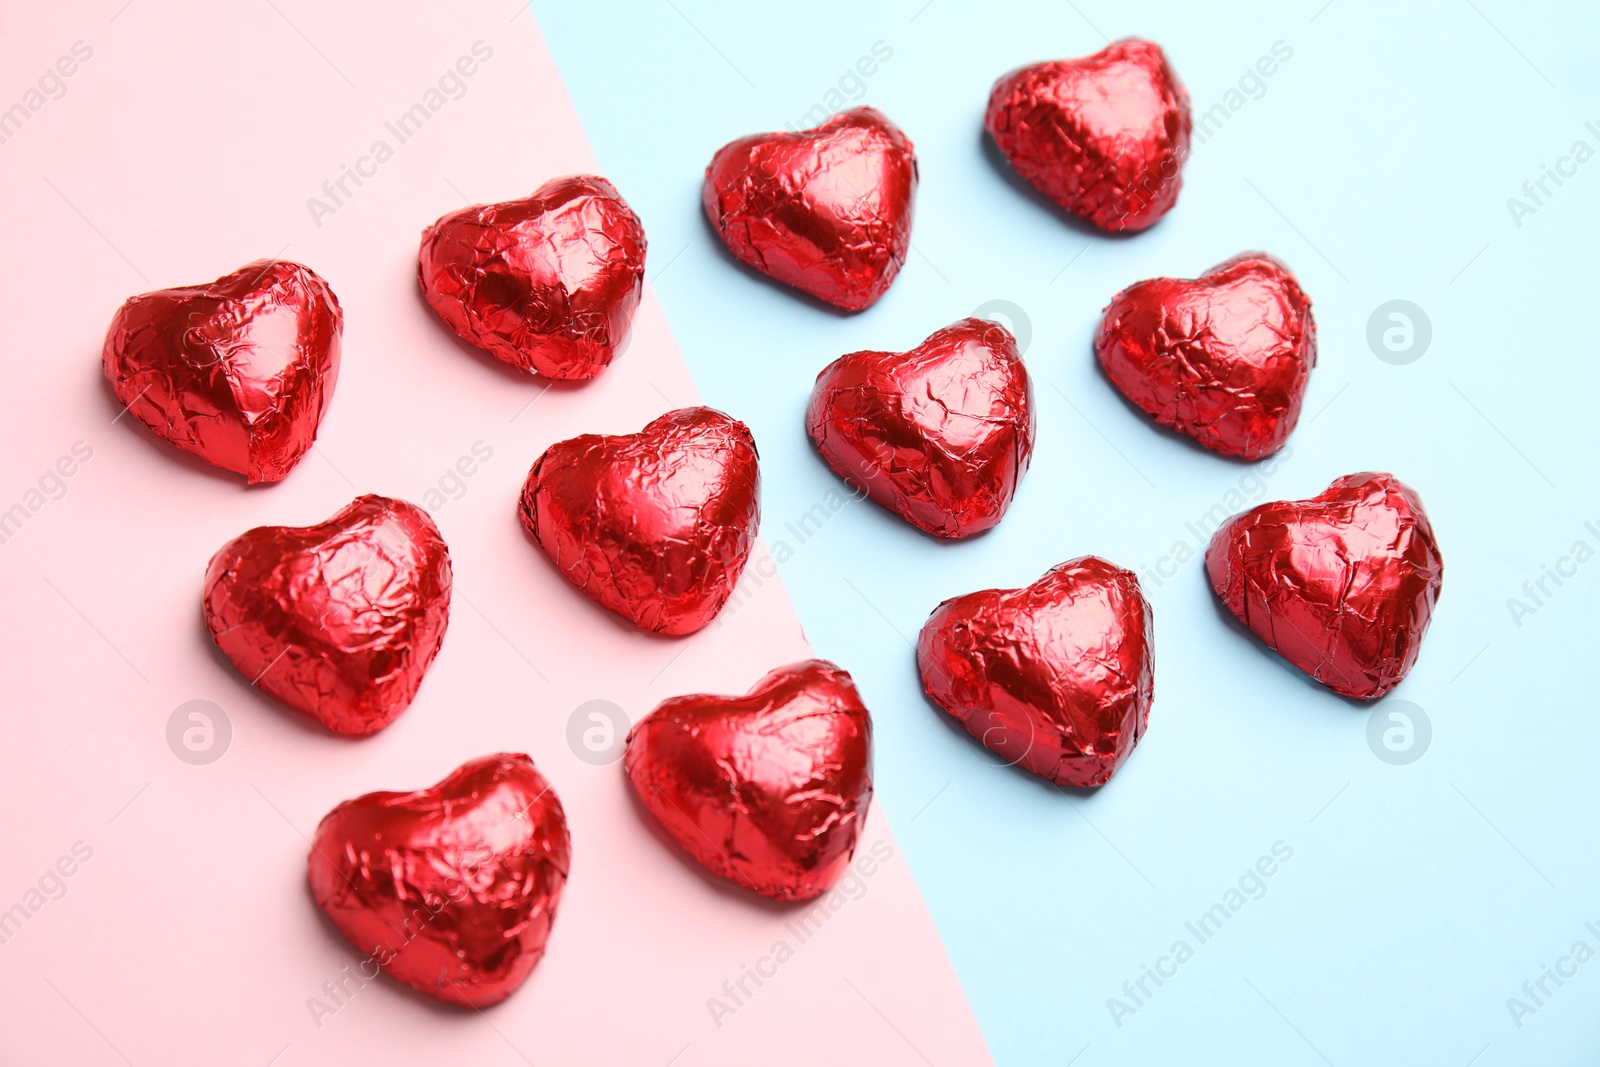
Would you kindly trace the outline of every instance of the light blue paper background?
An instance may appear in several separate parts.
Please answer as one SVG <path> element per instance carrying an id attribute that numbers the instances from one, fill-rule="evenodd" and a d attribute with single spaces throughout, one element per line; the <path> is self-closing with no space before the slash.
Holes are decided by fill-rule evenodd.
<path id="1" fill-rule="evenodd" d="M 1599 550 L 1595 244 L 1600 160 L 1587 161 L 1517 224 L 1506 202 L 1583 140 L 1600 150 L 1596 7 L 1483 0 L 1442 3 L 960 3 L 956 0 L 782 5 L 653 0 L 533 6 L 605 171 L 646 221 L 653 285 L 707 401 L 749 422 L 763 454 L 765 538 L 794 550 L 780 569 L 817 651 L 854 673 L 878 722 L 877 786 L 998 1063 L 1580 1064 L 1600 1059 L 1600 959 L 1587 962 L 1518 1021 L 1506 1003 L 1581 940 L 1600 950 L 1600 790 L 1596 780 L 1596 600 L 1600 563 L 1591 560 L 1520 621 L 1506 603 L 1581 540 Z M 1197 557 L 1158 585 L 1148 575 L 1196 519 L 1238 489 L 1254 499 L 1312 496 L 1339 474 L 1390 469 L 1422 493 L 1447 560 L 1442 599 L 1417 668 L 1393 696 L 1424 709 L 1433 740 L 1419 761 L 1390 766 L 1368 747 L 1369 712 L 1310 683 L 1219 616 Z M 1091 551 L 1143 572 L 1156 620 L 1156 696 L 1149 734 L 1113 782 L 1093 795 L 1066 795 L 1006 767 L 942 720 L 920 694 L 910 642 L 939 600 L 979 588 L 1027 584 L 1054 563 Z M 995 299 L 1023 309 L 1040 418 L 1035 462 L 1004 525 L 969 544 L 938 544 L 866 502 L 846 505 L 803 541 L 787 528 L 840 487 L 806 442 L 801 415 L 816 371 L 846 350 L 903 348 Z M 1314 299 L 1322 352 L 1290 456 L 1268 476 L 1156 431 L 1098 376 L 1089 346 L 1100 309 L 1115 291 L 1145 276 L 1196 274 L 1239 251 L 1259 247 L 1286 259 Z M 841 316 L 739 268 L 717 247 L 700 211 L 700 174 L 717 146 L 743 134 L 795 125 L 842 82 L 847 103 L 880 107 L 915 140 L 921 168 L 912 256 L 888 295 L 865 314 Z M 1178 208 L 1146 234 L 1112 239 L 1069 223 L 998 170 L 980 140 L 982 109 L 993 78 L 1020 63 L 1087 53 L 1130 33 L 1163 43 L 1201 115 L 1280 41 L 1294 52 L 1193 152 Z M 1432 345 L 1408 366 L 1381 362 L 1366 342 L 1369 316 L 1390 299 L 1413 300 L 1432 321 Z M 1185 929 L 1279 841 L 1294 854 L 1205 945 Z M 1196 954 L 1118 1026 L 1107 1003 L 1182 938 Z M 879 42 L 893 53 L 866 79 L 846 75 Z"/>

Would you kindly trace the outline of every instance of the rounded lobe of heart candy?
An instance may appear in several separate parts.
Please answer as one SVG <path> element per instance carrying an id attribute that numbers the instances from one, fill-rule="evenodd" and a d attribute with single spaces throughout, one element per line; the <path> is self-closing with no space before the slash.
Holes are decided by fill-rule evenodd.
<path id="1" fill-rule="evenodd" d="M 1001 325 L 970 317 L 934 333 L 918 347 L 906 353 L 863 351 L 842 356 L 819 373 L 807 410 L 807 431 L 828 465 L 854 487 L 921 530 L 942 538 L 962 538 L 985 531 L 1000 522 L 1030 461 L 1035 432 L 1031 384 L 1012 335 Z"/>
<path id="2" fill-rule="evenodd" d="M 641 222 L 611 183 L 600 177 L 579 175 L 553 179 L 524 199 L 470 207 L 445 216 L 424 231 L 419 256 L 419 281 L 429 305 L 459 337 L 510 365 L 555 379 L 586 380 L 598 376 L 622 350 L 643 290 L 647 244 Z"/>
<path id="3" fill-rule="evenodd" d="M 527 755 L 503 753 L 466 762 L 437 785 L 413 792 L 374 792 L 340 804 L 319 823 L 307 864 L 312 896 L 342 934 L 365 956 L 394 979 L 441 1001 L 478 1008 L 501 1002 L 523 984 L 543 955 L 570 866 L 570 838 L 560 800 Z"/>
<path id="4" fill-rule="evenodd" d="M 1158 45 L 1131 37 L 1113 43 L 1094 55 L 1072 60 L 1045 62 L 1010 72 L 994 83 L 984 123 L 1000 152 L 1023 178 L 1065 210 L 1109 232 L 1146 230 L 1175 205 L 1181 186 L 1181 168 L 1189 156 L 1192 122 L 1188 95 Z"/>
<path id="5" fill-rule="evenodd" d="M 257 260 L 208 284 L 162 290 L 132 297 L 119 308 L 108 329 L 102 352 L 103 370 L 124 410 L 164 440 L 224 470 L 244 475 L 250 484 L 281 481 L 311 446 L 337 380 L 343 319 L 339 302 L 324 280 L 308 268 L 286 260 Z"/>
<path id="6" fill-rule="evenodd" d="M 945 601 L 932 614 L 919 635 L 917 657 L 924 688 L 931 699 L 1003 760 L 1064 786 L 1095 787 L 1104 784 L 1126 760 L 1146 730 L 1153 693 L 1152 615 L 1134 574 L 1091 555 L 1059 564 L 1031 586 L 1010 590 L 986 590 Z"/>
<path id="7" fill-rule="evenodd" d="M 670 698 L 632 728 L 627 741 L 624 769 L 640 801 L 678 845 L 711 873 L 758 893 L 781 900 L 810 900 L 828 890 L 846 870 L 868 813 L 872 792 L 871 719 L 846 671 L 826 661 L 810 660 L 772 670 L 744 697 L 696 695 Z"/>
<path id="8" fill-rule="evenodd" d="M 1253 460 L 1279 452 L 1296 426 L 1317 354 L 1316 331 L 1309 299 L 1285 264 L 1264 253 L 1246 252 L 1218 265 L 1196 279 L 1157 278 L 1137 283 L 1116 295 L 1104 312 L 1095 340 L 1096 356 L 1109 379 L 1125 397 L 1160 423 L 1223 455 Z"/>
<path id="9" fill-rule="evenodd" d="M 519 512 L 524 528 L 567 579 L 595 601 L 647 630 L 670 635 L 688 634 L 707 626 L 731 596 L 753 548 L 759 522 L 759 468 L 755 443 L 746 425 L 715 409 L 696 407 L 668 412 L 632 435 L 584 435 L 551 445 L 532 467 L 521 494 Z"/>
<path id="10" fill-rule="evenodd" d="M 1443 565 L 1434 533 L 1417 493 L 1391 474 L 1364 472 L 1339 478 L 1323 493 L 1308 500 L 1270 502 L 1233 517 L 1214 533 L 1206 554 L 1206 569 L 1215 593 L 1259 639 L 1290 663 L 1340 695 L 1363 700 L 1377 699 L 1399 684 L 1415 664 L 1441 588 Z"/>
<path id="11" fill-rule="evenodd" d="M 369 735 L 390 723 L 410 704 L 445 635 L 453 576 L 448 551 L 432 519 L 420 508 L 400 500 L 365 494 L 323 523 L 307 527 L 258 527 L 234 539 L 212 556 L 205 579 L 202 616 L 215 643 L 249 682 L 287 706 L 314 719 L 336 733 L 353 736 Z"/>
<path id="12" fill-rule="evenodd" d="M 918 169 L 912 143 L 901 130 L 875 109 L 862 107 L 840 113 L 818 127 L 800 132 L 753 135 L 731 142 L 717 152 L 706 170 L 702 201 L 710 223 L 736 258 L 754 269 L 842 309 L 857 312 L 875 303 L 887 290 L 908 256 Z"/>

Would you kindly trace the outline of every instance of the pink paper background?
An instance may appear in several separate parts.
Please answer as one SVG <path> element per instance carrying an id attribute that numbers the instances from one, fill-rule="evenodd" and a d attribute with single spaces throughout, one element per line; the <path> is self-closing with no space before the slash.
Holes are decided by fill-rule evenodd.
<path id="1" fill-rule="evenodd" d="M 0 947 L 0 1061 L 151 1064 L 415 1062 L 592 1064 L 986 1063 L 989 1055 L 880 809 L 873 810 L 861 850 L 893 853 L 805 944 L 786 925 L 797 913 L 723 888 L 662 846 L 635 812 L 618 767 L 582 763 L 566 744 L 568 714 L 586 699 L 612 699 L 636 719 L 666 696 L 693 691 L 741 692 L 770 667 L 808 656 L 806 638 L 776 578 L 715 627 L 682 641 L 638 633 L 582 599 L 527 543 L 513 507 L 526 468 L 548 443 L 580 432 L 627 432 L 697 394 L 648 290 L 629 351 L 595 384 L 550 390 L 455 343 L 418 297 L 414 255 L 421 227 L 465 202 L 519 197 L 550 176 L 596 167 L 531 15 L 512 1 L 386 5 L 380 13 L 295 0 L 218 4 L 187 0 L 110 0 L 74 9 L 35 7 L 0 34 L 0 109 L 12 106 L 78 41 L 93 52 L 0 146 L 0 347 L 4 360 L 0 512 L 19 502 L 28 515 L 0 546 L 6 680 L 0 910 L 19 903 L 78 841 L 94 852 Z M 445 1008 L 384 980 L 367 984 L 318 1027 L 306 1002 L 361 957 L 322 920 L 304 887 L 306 836 L 333 804 L 364 791 L 429 785 L 467 758 L 499 750 L 529 751 L 564 801 L 574 841 L 574 866 L 546 959 L 518 995 L 485 1013 Z M 421 501 L 479 441 L 493 453 L 434 516 L 453 551 L 457 588 L 446 642 L 412 708 L 380 736 L 351 743 L 303 724 L 250 688 L 211 648 L 199 620 L 200 577 L 213 550 L 250 525 L 314 523 L 368 490 Z M 102 334 L 117 304 L 135 292 L 201 281 L 275 254 L 308 263 L 332 284 L 346 311 L 343 370 L 315 450 L 281 485 L 251 489 L 180 454 L 119 414 L 98 367 Z M 167 717 L 194 698 L 218 703 L 232 722 L 232 745 L 219 763 L 191 767 L 167 750 Z M 386 128 L 480 40 L 494 52 L 403 146 Z M 318 227 L 305 201 L 384 138 L 396 152 Z M 706 1002 L 783 939 L 796 953 L 718 1028 Z M 42 475 L 81 440 L 93 458 L 34 497 Z"/>

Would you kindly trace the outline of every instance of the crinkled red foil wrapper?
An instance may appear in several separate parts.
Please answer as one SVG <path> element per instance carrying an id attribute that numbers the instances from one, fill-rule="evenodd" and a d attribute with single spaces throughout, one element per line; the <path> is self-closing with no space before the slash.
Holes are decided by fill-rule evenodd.
<path id="1" fill-rule="evenodd" d="M 365 494 L 323 523 L 307 527 L 258 527 L 234 539 L 215 554 L 206 572 L 203 617 L 215 643 L 247 680 L 277 700 L 340 734 L 362 736 L 383 728 L 410 704 L 447 628 L 452 580 L 450 556 L 435 524 L 424 510 L 400 500 Z"/>
<path id="2" fill-rule="evenodd" d="M 595 601 L 647 630 L 670 635 L 689 634 L 709 624 L 733 593 L 753 546 L 759 523 L 759 465 L 754 441 L 746 425 L 713 408 L 697 407 L 667 412 L 634 435 L 583 435 L 554 444 L 535 462 L 522 491 L 519 513 L 524 528 L 567 579 Z"/>
<path id="3" fill-rule="evenodd" d="M 847 672 L 826 661 L 812 660 L 774 669 L 743 697 L 695 695 L 669 699 L 634 726 L 628 738 L 625 772 L 643 806 L 686 853 L 710 872 L 760 894 L 782 900 L 810 899 L 828 890 L 845 872 L 867 816 L 872 793 L 872 721 Z"/>
<path id="4" fill-rule="evenodd" d="M 1221 263 L 1197 279 L 1158 278 L 1137 283 L 1115 296 L 1105 311 L 1094 342 L 1099 362 L 1118 391 L 1158 422 L 1223 455 L 1253 460 L 1279 452 L 1296 426 L 1317 354 L 1316 330 L 1309 299 L 1285 264 L 1264 253 L 1248 252 Z"/>
<path id="5" fill-rule="evenodd" d="M 543 955 L 570 866 L 571 845 L 563 809 L 554 791 L 526 755 L 501 753 L 467 762 L 434 787 L 411 792 L 374 792 L 338 805 L 318 825 L 307 865 L 313 897 L 339 931 L 366 956 L 357 972 L 362 978 L 374 978 L 378 969 L 423 993 L 454 1004 L 480 1008 L 502 1001 L 522 985 Z"/>
<path id="6" fill-rule="evenodd" d="M 998 148 L 1018 174 L 1062 208 L 1106 231 L 1139 231 L 1150 227 L 1175 205 L 1182 185 L 1181 170 L 1189 155 L 1192 124 L 1188 94 L 1158 45 L 1130 37 L 1113 43 L 1090 57 L 1025 66 L 998 79 L 992 90 L 984 123 Z"/>
<path id="7" fill-rule="evenodd" d="M 1088 555 L 1056 566 L 1033 584 L 1019 589 L 982 591 L 946 601 L 933 612 L 919 636 L 916 655 L 924 686 L 930 698 L 1004 761 L 1064 786 L 1095 787 L 1106 783 L 1129 756 L 1146 730 L 1153 697 L 1153 628 L 1151 612 L 1133 573 Z"/>
<path id="8" fill-rule="evenodd" d="M 581 175 L 553 179 L 524 199 L 470 207 L 443 217 L 424 232 L 419 257 L 419 280 L 428 303 L 458 336 L 506 363 L 553 379 L 584 380 L 598 376 L 623 349 L 643 288 L 647 245 L 641 221 L 608 180 Z"/>
<path id="9" fill-rule="evenodd" d="M 343 319 L 340 305 L 325 281 L 307 267 L 285 260 L 258 260 L 208 284 L 156 291 L 128 299 L 114 316 L 103 346 L 103 370 L 115 394 L 129 414 L 166 441 L 222 469 L 244 475 L 251 484 L 282 480 L 311 446 L 337 380 Z"/>
<path id="10" fill-rule="evenodd" d="M 1215 533 L 1206 553 L 1206 570 L 1217 596 L 1253 633 L 1287 661 L 1340 695 L 1367 701 L 1382 696 L 1402 681 L 1415 664 L 1442 585 L 1443 565 L 1432 526 L 1415 491 L 1388 473 L 1357 473 L 1335 480 L 1324 493 L 1308 500 L 1270 502 L 1232 518 Z"/>
<path id="11" fill-rule="evenodd" d="M 918 528 L 940 538 L 963 538 L 996 526 L 1011 503 L 1031 457 L 1035 433 L 1031 384 L 1011 333 L 995 323 L 969 317 L 936 332 L 911 352 L 860 351 L 843 356 L 819 373 L 807 410 L 807 432 L 833 471 Z"/>
<path id="12" fill-rule="evenodd" d="M 905 263 L 909 247 L 918 170 L 913 145 L 903 132 L 877 110 L 864 107 L 842 112 L 816 128 L 799 132 L 752 135 L 729 143 L 717 152 L 706 170 L 702 202 L 710 222 L 733 255 L 748 266 L 844 310 L 858 311 L 878 301 Z"/>

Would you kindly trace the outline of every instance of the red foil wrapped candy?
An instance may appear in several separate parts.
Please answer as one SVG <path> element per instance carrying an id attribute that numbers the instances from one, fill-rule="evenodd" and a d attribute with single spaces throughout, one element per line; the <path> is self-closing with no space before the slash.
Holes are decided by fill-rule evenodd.
<path id="1" fill-rule="evenodd" d="M 871 720 L 847 672 L 826 661 L 810 660 L 775 669 L 742 698 L 698 695 L 671 698 L 634 726 L 626 742 L 625 771 L 641 802 L 679 846 L 710 872 L 760 894 L 783 900 L 803 900 L 821 895 L 842 876 L 854 850 L 871 800 Z"/>
<path id="2" fill-rule="evenodd" d="M 963 538 L 995 526 L 1003 516 L 1030 461 L 1035 432 L 1031 385 L 1013 337 L 1003 326 L 970 317 L 934 333 L 912 351 L 901 353 L 862 351 L 842 356 L 819 373 L 807 412 L 807 431 L 828 465 L 845 480 L 864 488 L 868 496 L 920 529 L 942 538 Z"/>
<path id="3" fill-rule="evenodd" d="M 286 260 L 259 260 L 207 284 L 158 291 L 131 298 L 115 313 L 103 346 L 103 371 L 126 411 L 166 441 L 222 469 L 244 475 L 251 484 L 280 481 L 311 446 L 337 380 L 343 311 L 328 284 L 310 269 Z"/>
<path id="4" fill-rule="evenodd" d="M 318 825 L 307 865 L 313 898 L 345 937 L 391 977 L 441 1001 L 479 1008 L 498 1003 L 519 989 L 543 955 L 570 866 L 570 838 L 560 801 L 527 755 L 502 753 L 467 762 L 434 787 L 411 792 L 376 792 L 339 804 Z"/>
<path id="5" fill-rule="evenodd" d="M 1233 517 L 1214 534 L 1205 556 L 1206 569 L 1215 593 L 1252 632 L 1287 661 L 1340 695 L 1369 701 L 1383 695 L 1399 683 L 1414 666 L 1441 587 L 1443 566 L 1431 524 L 1416 493 L 1389 473 L 1357 473 L 1337 479 L 1321 494 L 1308 500 L 1270 502 Z"/>
<path id="6" fill-rule="evenodd" d="M 732 142 L 717 151 L 706 171 L 702 200 L 709 220 L 732 254 L 750 267 L 844 310 L 858 311 L 875 303 L 889 287 L 908 255 L 918 169 L 912 142 L 875 108 L 858 108 L 840 113 L 818 127 L 800 132 L 752 135 Z"/>
<path id="7" fill-rule="evenodd" d="M 458 336 L 508 364 L 555 379 L 584 380 L 594 378 L 610 364 L 625 343 L 642 290 L 647 246 L 641 221 L 609 182 L 602 178 L 582 175 L 553 179 L 524 199 L 466 208 L 441 218 L 424 232 L 419 257 L 419 280 L 428 303 Z"/>
<path id="8" fill-rule="evenodd" d="M 448 622 L 452 575 L 449 553 L 434 523 L 422 509 L 400 500 L 365 494 L 323 523 L 307 527 L 258 527 L 238 536 L 215 553 L 206 572 L 203 617 L 214 642 L 251 684 L 339 734 L 367 735 L 387 725 L 408 706 L 441 644 Z"/>
<path id="9" fill-rule="evenodd" d="M 566 578 L 589 597 L 646 630 L 672 635 L 689 634 L 709 624 L 731 595 L 753 547 L 759 521 L 758 454 L 746 425 L 708 407 L 669 411 L 633 435 L 584 435 L 554 444 L 534 463 L 520 497 L 520 518 L 525 529 Z"/>
<path id="10" fill-rule="evenodd" d="M 1030 586 L 1011 590 L 986 590 L 945 601 L 932 614 L 918 638 L 917 659 L 926 693 L 975 737 L 1004 760 L 1064 786 L 1093 787 L 1104 784 L 1126 760 L 1146 730 L 1153 693 L 1152 617 L 1135 575 L 1092 555 L 1059 564 Z"/>
<path id="11" fill-rule="evenodd" d="M 1158 278 L 1137 283 L 1117 294 L 1106 308 L 1095 339 L 1095 350 L 1106 375 L 1125 397 L 1160 423 L 1223 455 L 1255 460 L 1281 450 L 1295 427 L 1318 350 L 1310 301 L 1286 266 L 1265 253 L 1247 252 L 1228 260 L 1195 279 Z"/>
<path id="12" fill-rule="evenodd" d="M 1181 169 L 1189 154 L 1192 122 L 1188 95 L 1158 45 L 1132 37 L 1112 43 L 1098 53 L 1078 59 L 1040 63 L 1010 72 L 994 83 L 984 125 L 1001 153 L 1019 174 L 1060 207 L 1106 231 L 1139 231 L 1148 228 L 1175 205 L 1181 186 Z"/>

